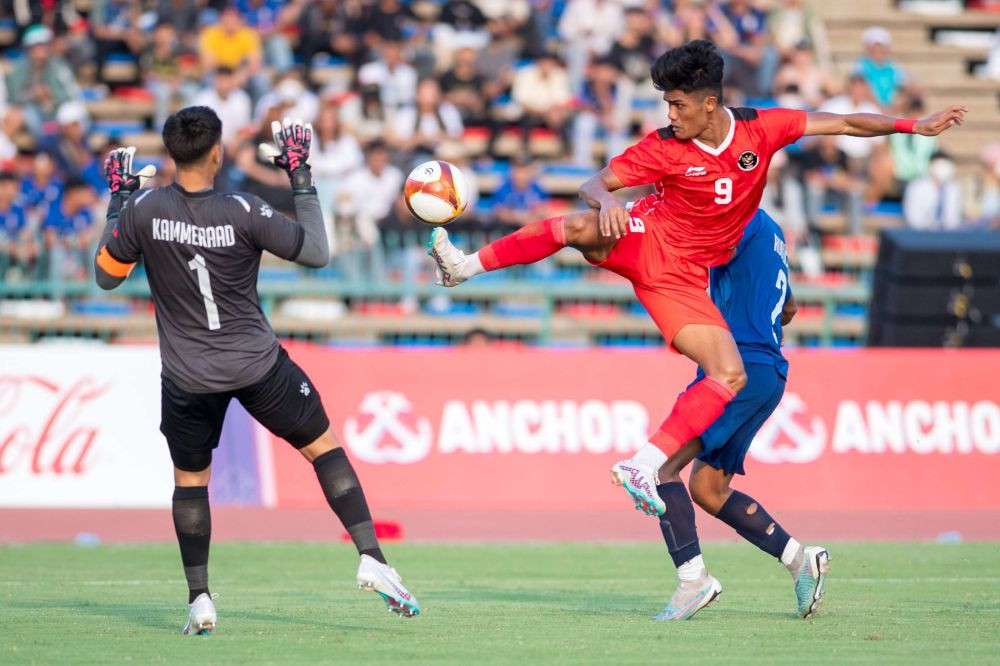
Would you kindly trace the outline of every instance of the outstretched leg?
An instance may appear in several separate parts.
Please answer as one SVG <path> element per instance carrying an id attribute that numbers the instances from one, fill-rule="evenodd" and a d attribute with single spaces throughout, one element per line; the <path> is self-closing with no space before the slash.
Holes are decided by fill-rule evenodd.
<path id="1" fill-rule="evenodd" d="M 785 565 L 794 580 L 799 615 L 805 618 L 813 613 L 822 599 L 830 557 L 825 548 L 814 546 L 804 547 L 787 533 L 755 499 L 729 487 L 733 474 L 713 467 L 699 460 L 695 462 L 689 481 L 691 496 L 704 510 L 733 528 L 741 536 Z"/>
<path id="2" fill-rule="evenodd" d="M 320 438 L 308 445 L 299 449 L 303 456 L 312 463 L 319 483 L 329 505 L 347 530 L 361 558 L 357 574 L 358 587 L 379 593 L 391 611 L 409 617 L 417 615 L 420 609 L 416 599 L 402 584 L 400 575 L 387 564 L 378 542 L 370 512 L 360 481 L 344 450 L 339 444 L 331 430 L 327 429 Z"/>
<path id="3" fill-rule="evenodd" d="M 599 233 L 597 211 L 587 210 L 564 216 L 551 218 L 531 223 L 467 255 L 451 243 L 444 227 L 435 228 L 428 246 L 428 253 L 437 263 L 440 286 L 453 287 L 476 275 L 516 265 L 536 263 L 568 246 L 579 250 L 588 260 L 597 263 L 607 257 L 614 245 L 615 240 L 601 237 Z"/>

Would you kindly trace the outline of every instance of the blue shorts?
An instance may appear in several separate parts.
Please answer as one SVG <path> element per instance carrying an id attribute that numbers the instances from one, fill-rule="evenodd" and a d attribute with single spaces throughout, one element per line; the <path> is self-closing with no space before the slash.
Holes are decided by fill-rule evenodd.
<path id="1" fill-rule="evenodd" d="M 697 459 L 728 474 L 745 474 L 743 463 L 748 450 L 756 433 L 778 405 L 785 390 L 786 378 L 773 364 L 761 363 L 744 363 L 748 383 L 726 407 L 723 413 L 701 436 L 703 447 Z M 698 381 L 704 376 L 699 372 Z"/>

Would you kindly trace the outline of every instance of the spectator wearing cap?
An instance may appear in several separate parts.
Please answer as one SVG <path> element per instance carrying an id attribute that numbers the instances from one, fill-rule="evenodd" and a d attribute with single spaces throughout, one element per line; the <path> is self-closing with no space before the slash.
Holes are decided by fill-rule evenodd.
<path id="1" fill-rule="evenodd" d="M 908 77 L 904 69 L 890 58 L 891 35 L 885 28 L 874 26 L 865 30 L 862 37 L 865 53 L 855 64 L 854 71 L 862 76 L 869 84 L 876 102 L 882 107 L 887 109 L 891 106 L 897 91 L 908 83 Z"/>
<path id="2" fill-rule="evenodd" d="M 397 41 L 384 41 L 380 47 L 378 59 L 363 65 L 358 72 L 358 82 L 363 87 L 372 86 L 378 88 L 382 105 L 387 114 L 392 114 L 402 107 L 414 103 L 417 84 L 417 71 L 404 59 L 403 44 Z"/>
<path id="3" fill-rule="evenodd" d="M 78 280 L 86 277 L 91 257 L 90 248 L 95 239 L 93 208 L 96 203 L 96 193 L 86 182 L 80 179 L 72 178 L 66 181 L 65 188 L 59 200 L 51 204 L 42 227 L 43 240 L 49 259 L 49 278 L 56 281 L 66 279 Z"/>
<path id="4" fill-rule="evenodd" d="M 442 99 L 441 90 L 437 80 L 428 78 L 421 81 L 418 86 L 415 103 L 402 108 L 396 113 L 389 129 L 388 143 L 401 153 L 397 162 L 411 163 L 416 164 L 433 158 L 437 150 L 445 141 L 460 141 L 464 128 L 461 115 L 454 105 Z"/>
<path id="5" fill-rule="evenodd" d="M 838 92 L 838 86 L 826 70 L 817 64 L 810 42 L 803 40 L 791 50 L 787 62 L 778 71 L 775 77 L 773 92 L 776 98 L 793 92 L 801 102 L 802 108 L 815 109 L 822 105 L 825 101 Z M 783 107 L 789 105 L 782 102 Z"/>
<path id="6" fill-rule="evenodd" d="M 106 184 L 101 169 L 101 162 L 87 144 L 88 131 L 90 119 L 84 103 L 77 101 L 69 101 L 60 106 L 55 115 L 59 128 L 57 133 L 42 138 L 39 143 L 39 149 L 49 154 L 54 158 L 58 171 L 66 177 L 73 179 L 82 179 L 97 191 L 103 190 Z"/>
<path id="7" fill-rule="evenodd" d="M 594 58 L 607 55 L 618 36 L 624 30 L 625 18 L 622 3 L 617 0 L 569 0 L 559 20 L 558 27 L 559 36 L 566 42 L 565 55 L 570 83 L 572 91 L 576 94 L 582 91 L 586 77 L 587 63 Z"/>
<path id="8" fill-rule="evenodd" d="M 508 227 L 519 227 L 545 216 L 545 209 L 549 201 L 549 196 L 538 178 L 535 164 L 529 155 L 520 155 L 512 161 L 510 174 L 492 195 L 491 200 L 493 216 L 499 224 Z"/>
<path id="9" fill-rule="evenodd" d="M 24 275 L 32 275 L 34 264 L 38 255 L 38 244 L 28 225 L 27 214 L 20 200 L 17 177 L 9 171 L 1 171 L 0 176 L 0 281 L 8 281 L 14 276 L 7 272 L 12 268 Z"/>
<path id="10" fill-rule="evenodd" d="M 235 151 L 240 132 L 252 124 L 250 97 L 245 91 L 237 86 L 234 71 L 228 67 L 223 66 L 216 69 L 211 84 L 200 91 L 192 100 L 192 105 L 205 106 L 214 110 L 222 122 L 222 140 L 225 149 Z"/>
<path id="11" fill-rule="evenodd" d="M 512 87 L 512 98 L 520 107 L 522 113 L 521 125 L 526 137 L 536 128 L 545 127 L 557 135 L 562 142 L 564 154 L 568 145 L 567 125 L 573 99 L 568 73 L 554 54 L 548 52 L 538 57 L 536 61 L 517 70 Z"/>
<path id="12" fill-rule="evenodd" d="M 940 231 L 957 229 L 962 226 L 962 198 L 961 187 L 956 177 L 955 165 L 948 155 L 940 152 L 933 155 L 927 175 L 912 181 L 907 185 L 903 199 L 903 207 L 904 217 L 908 226 L 915 229 Z"/>
<path id="13" fill-rule="evenodd" d="M 43 122 L 53 119 L 56 110 L 60 105 L 73 99 L 79 99 L 80 93 L 79 87 L 67 63 L 52 52 L 51 45 L 53 37 L 51 30 L 43 25 L 35 25 L 28 28 L 23 35 L 22 45 L 27 52 L 27 57 L 20 60 L 15 64 L 7 79 L 8 101 L 21 107 L 25 124 L 32 134 L 40 135 Z"/>
<path id="14" fill-rule="evenodd" d="M 88 18 L 96 45 L 98 65 L 98 76 L 101 81 L 108 82 L 105 67 L 109 56 L 113 54 L 129 54 L 138 56 L 144 50 L 145 40 L 137 25 L 141 9 L 139 3 L 132 0 L 93 0 Z M 134 85 L 139 82 L 139 73 L 137 68 L 135 78 L 128 83 Z"/>
<path id="15" fill-rule="evenodd" d="M 242 15 L 236 6 L 228 5 L 220 12 L 217 23 L 205 27 L 200 34 L 199 52 L 203 70 L 211 73 L 219 67 L 228 67 L 234 71 L 237 86 L 243 88 L 248 87 L 254 96 L 259 97 L 264 93 L 269 83 L 265 76 L 261 76 L 263 60 L 260 37 L 257 31 L 247 26 Z"/>
<path id="16" fill-rule="evenodd" d="M 627 146 L 631 121 L 630 117 L 633 94 L 632 82 L 615 65 L 611 58 L 597 58 L 589 68 L 589 74 L 578 102 L 578 110 L 574 118 L 573 137 L 573 161 L 580 166 L 594 166 L 594 144 L 598 134 L 605 138 L 604 154 L 609 157 L 621 154 Z"/>

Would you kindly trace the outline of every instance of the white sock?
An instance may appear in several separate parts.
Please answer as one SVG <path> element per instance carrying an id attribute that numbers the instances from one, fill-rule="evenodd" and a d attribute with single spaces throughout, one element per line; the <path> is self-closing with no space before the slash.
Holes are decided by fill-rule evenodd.
<path id="1" fill-rule="evenodd" d="M 477 252 L 466 255 L 466 262 L 463 271 L 465 277 L 471 277 L 486 272 L 482 264 Z"/>
<path id="2" fill-rule="evenodd" d="M 685 562 L 677 568 L 677 574 L 680 581 L 685 582 L 692 582 L 697 580 L 702 576 L 705 571 L 705 566 L 702 555 L 698 555 L 693 558 Z"/>
<path id="3" fill-rule="evenodd" d="M 793 562 L 801 546 L 794 538 L 790 538 L 783 550 L 780 560 L 786 567 L 790 566 Z"/>
<path id="4" fill-rule="evenodd" d="M 632 460 L 638 463 L 651 468 L 657 472 L 661 466 L 667 462 L 668 456 L 652 443 L 646 443 L 642 448 L 633 455 Z"/>

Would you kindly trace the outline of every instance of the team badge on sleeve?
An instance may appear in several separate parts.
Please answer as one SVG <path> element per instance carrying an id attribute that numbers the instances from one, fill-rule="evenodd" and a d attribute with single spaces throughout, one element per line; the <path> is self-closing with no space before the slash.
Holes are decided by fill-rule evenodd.
<path id="1" fill-rule="evenodd" d="M 746 171 L 751 171 L 758 165 L 759 159 L 757 155 L 753 152 L 748 150 L 741 153 L 738 159 L 738 165 L 741 170 Z"/>

